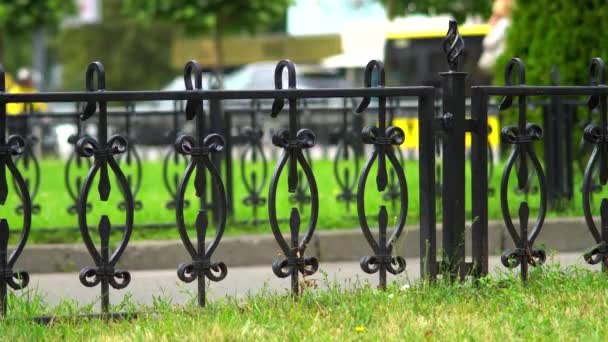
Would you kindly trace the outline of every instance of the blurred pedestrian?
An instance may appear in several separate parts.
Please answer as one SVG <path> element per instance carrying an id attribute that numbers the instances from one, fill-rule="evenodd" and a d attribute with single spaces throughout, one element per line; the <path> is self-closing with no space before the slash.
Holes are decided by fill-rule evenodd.
<path id="1" fill-rule="evenodd" d="M 8 103 L 6 106 L 6 114 L 10 116 L 7 122 L 7 127 L 10 134 L 18 134 L 23 136 L 28 135 L 27 129 L 26 118 L 24 117 L 20 117 L 21 114 L 35 112 L 46 112 L 48 109 L 46 103 L 34 103 L 30 104 L 26 103 Z M 17 72 L 15 81 L 7 85 L 7 93 L 34 93 L 38 90 L 34 87 L 33 80 L 33 76 L 32 71 L 28 68 L 22 67 Z"/>
<path id="2" fill-rule="evenodd" d="M 491 31 L 486 35 L 483 41 L 483 52 L 478 62 L 479 69 L 489 75 L 493 75 L 496 62 L 498 58 L 505 50 L 505 44 L 506 32 L 511 23 L 511 19 L 510 19 L 515 0 L 495 0 L 493 4 L 491 17 L 489 23 L 492 27 Z"/>

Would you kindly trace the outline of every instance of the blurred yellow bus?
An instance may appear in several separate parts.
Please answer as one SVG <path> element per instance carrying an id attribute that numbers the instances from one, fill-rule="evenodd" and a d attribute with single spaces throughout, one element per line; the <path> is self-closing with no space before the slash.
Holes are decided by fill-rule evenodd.
<path id="1" fill-rule="evenodd" d="M 446 57 L 441 47 L 447 31 L 447 25 L 438 28 L 436 24 L 432 24 L 433 29 L 429 29 L 429 25 L 411 25 L 403 26 L 403 30 L 395 30 L 400 25 L 394 25 L 386 35 L 385 50 L 385 64 L 387 68 L 387 82 L 392 85 L 430 85 L 440 87 L 440 72 L 448 71 Z M 461 58 L 460 70 L 469 73 L 469 85 L 488 84 L 491 80 L 489 76 L 483 74 L 477 67 L 477 63 L 482 52 L 482 42 L 485 35 L 489 33 L 491 26 L 486 24 L 459 25 L 459 31 L 465 42 L 464 54 Z"/>

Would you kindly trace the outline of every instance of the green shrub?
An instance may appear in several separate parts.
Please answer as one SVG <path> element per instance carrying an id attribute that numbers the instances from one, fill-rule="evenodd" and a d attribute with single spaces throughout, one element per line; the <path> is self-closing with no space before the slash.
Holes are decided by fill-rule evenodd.
<path id="1" fill-rule="evenodd" d="M 505 52 L 497 62 L 495 82 L 504 84 L 504 67 L 513 56 L 522 58 L 526 66 L 526 83 L 530 85 L 544 85 L 551 84 L 550 72 L 553 65 L 558 66 L 561 77 L 561 85 L 584 85 L 589 84 L 589 76 L 588 71 L 590 62 L 593 57 L 601 57 L 608 61 L 608 40 L 605 35 L 608 30 L 608 1 L 602 0 L 535 0 L 531 1 L 519 0 L 512 14 L 512 25 L 507 34 L 507 47 Z"/>

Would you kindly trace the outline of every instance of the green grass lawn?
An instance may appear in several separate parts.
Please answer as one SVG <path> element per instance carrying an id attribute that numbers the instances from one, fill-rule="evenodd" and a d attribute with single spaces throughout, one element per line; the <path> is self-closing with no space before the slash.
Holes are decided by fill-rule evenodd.
<path id="1" fill-rule="evenodd" d="M 288 294 L 263 293 L 247 297 L 243 300 L 227 299 L 209 304 L 205 309 L 198 309 L 193 303 L 174 305 L 169 300 L 160 298 L 149 308 L 124 303 L 113 309 L 128 312 L 145 312 L 135 319 L 107 322 L 97 319 L 60 319 L 46 326 L 24 319 L 42 311 L 52 314 L 62 315 L 91 311 L 90 307 L 78 310 L 72 302 L 49 309 L 39 299 L 23 297 L 11 297 L 10 306 L 12 314 L 6 321 L 0 323 L 0 335 L 5 341 L 58 340 L 90 340 L 111 341 L 121 340 L 149 341 L 190 340 L 319 341 L 337 340 L 370 341 L 384 340 L 395 341 L 428 340 L 504 341 L 561 340 L 604 341 L 608 338 L 606 323 L 608 316 L 608 275 L 574 268 L 563 269 L 548 265 L 543 269 L 534 270 L 528 283 L 523 286 L 518 277 L 504 274 L 483 279 L 476 284 L 469 282 L 456 285 L 417 283 L 407 288 L 395 283 L 385 292 L 360 284 L 349 290 L 330 284 L 327 290 L 308 289 L 299 300 L 292 300 Z"/>
<path id="2" fill-rule="evenodd" d="M 40 190 L 35 202 L 41 206 L 41 212 L 33 216 L 31 242 L 48 242 L 52 243 L 80 241 L 79 231 L 72 229 L 47 230 L 50 227 L 77 227 L 77 217 L 67 213 L 66 208 L 73 203 L 65 189 L 63 178 L 64 160 L 46 159 L 41 162 L 42 174 Z M 178 235 L 176 228 L 142 228 L 138 225 L 163 222 L 170 223 L 175 222 L 175 212 L 165 208 L 165 204 L 170 198 L 162 183 L 162 162 L 145 162 L 142 186 L 137 198 L 143 202 L 143 210 L 135 212 L 135 222 L 134 239 L 177 239 Z M 346 204 L 336 199 L 340 191 L 333 174 L 333 162 L 328 160 L 316 160 L 313 167 L 319 190 L 320 211 L 317 228 L 324 229 L 355 228 L 359 226 L 356 217 L 356 203 L 350 203 L 350 211 L 346 211 Z M 230 235 L 249 233 L 270 233 L 270 226 L 266 223 L 255 225 L 250 223 L 253 217 L 253 208 L 244 205 L 242 199 L 246 193 L 239 174 L 239 163 L 235 162 L 234 168 L 235 206 L 234 220 L 228 222 L 226 233 Z M 117 225 L 124 222 L 124 214 L 115 207 L 121 199 L 114 182 L 110 200 L 106 203 L 100 202 L 96 193 L 96 183 L 90 196 L 93 208 L 89 216 L 89 225 L 95 228 L 99 215 L 108 214 L 112 223 Z M 408 184 L 409 202 L 407 224 L 414 225 L 419 219 L 418 161 L 407 161 L 404 165 Z M 375 227 L 379 205 L 386 204 L 391 217 L 390 223 L 396 223 L 397 212 L 376 190 L 374 169 L 367 181 L 366 200 L 366 211 L 370 219 L 370 225 Z M 489 219 L 502 219 L 498 197 L 502 166 L 498 166 L 490 184 L 495 190 L 489 199 Z M 294 204 L 290 203 L 287 191 L 285 169 L 279 188 L 277 203 L 279 216 L 285 218 L 289 216 L 289 210 Z M 548 216 L 581 216 L 583 212 L 578 191 L 574 201 L 565 205 L 561 210 L 549 212 Z M 22 219 L 12 210 L 19 202 L 11 195 L 6 206 L 0 208 L 0 216 L 8 217 L 10 226 L 20 227 Z M 525 197 L 512 191 L 510 195 L 511 210 L 516 217 L 517 203 Z M 538 207 L 538 195 L 530 194 L 529 199 L 532 214 Z M 193 205 L 186 213 L 187 220 L 194 222 L 197 208 Z M 264 219 L 268 218 L 267 206 L 258 207 L 259 218 Z M 191 183 L 188 193 L 191 203 L 197 203 L 194 194 L 194 188 Z M 306 205 L 302 213 L 302 230 L 309 216 Z M 271 162 L 269 166 L 269 178 L 276 163 Z M 471 179 L 467 171 L 467 189 L 470 189 Z M 579 174 L 575 182 L 577 188 L 581 182 Z M 470 213 L 471 201 L 467 198 L 467 207 Z M 250 164 L 249 166 L 260 169 L 260 164 Z M 267 186 L 261 194 L 267 198 Z M 511 177 L 510 183 L 515 185 L 515 177 Z M 84 168 L 82 175 L 87 174 Z M 13 234 L 14 240 L 17 234 Z"/>

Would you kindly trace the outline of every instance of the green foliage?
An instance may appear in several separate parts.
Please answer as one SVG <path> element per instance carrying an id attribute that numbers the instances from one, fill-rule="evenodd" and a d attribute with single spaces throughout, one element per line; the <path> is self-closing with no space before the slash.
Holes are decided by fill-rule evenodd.
<path id="1" fill-rule="evenodd" d="M 421 12 L 431 14 L 441 14 L 445 13 L 452 14 L 457 21 L 462 22 L 466 19 L 467 15 L 480 15 L 484 17 L 490 17 L 492 5 L 492 0 L 462 0 L 458 1 L 450 0 L 373 0 L 381 3 L 385 8 L 389 18 L 416 12 Z"/>
<path id="2" fill-rule="evenodd" d="M 0 3 L 0 29 L 7 35 L 20 35 L 25 33 L 29 33 L 38 28 L 54 29 L 59 25 L 64 17 L 75 12 L 75 7 L 74 1 L 68 0 L 5 0 Z"/>
<path id="3" fill-rule="evenodd" d="M 125 0 L 124 5 L 125 10 L 142 20 L 163 19 L 180 26 L 189 34 L 199 34 L 214 30 L 220 25 L 223 32 L 230 33 L 245 31 L 254 32 L 272 25 L 279 21 L 284 20 L 285 12 L 292 0 L 234 0 L 230 1 L 218 0 L 201 1 L 197 0 Z"/>
<path id="4" fill-rule="evenodd" d="M 498 59 L 496 69 L 496 79 L 498 83 L 504 83 L 504 67 L 513 56 L 522 58 L 526 66 L 526 84 L 546 85 L 551 83 L 550 72 L 554 64 L 558 67 L 561 75 L 561 84 L 576 85 L 584 85 L 589 84 L 589 77 L 588 72 L 590 61 L 593 57 L 601 57 L 608 60 L 608 41 L 603 33 L 608 31 L 608 0 L 537 0 L 533 1 L 518 1 L 512 16 L 512 25 L 507 34 L 507 47 L 505 53 Z"/>
<path id="5" fill-rule="evenodd" d="M 144 23 L 136 20 L 121 11 L 121 0 L 103 0 L 103 19 L 100 23 L 65 29 L 60 33 L 54 44 L 64 66 L 64 87 L 68 89 L 80 90 L 84 89 L 84 76 L 87 65 L 92 61 L 99 60 L 105 65 L 107 84 L 109 89 L 122 90 L 158 89 L 177 75 L 170 67 L 170 48 L 174 35 L 174 30 L 170 25 L 159 23 Z"/>
<path id="6" fill-rule="evenodd" d="M 3 38 L 5 39 L 0 38 L 0 62 L 4 67 L 6 71 L 12 75 L 21 67 L 29 66 L 32 60 L 32 40 L 27 35 L 26 37 L 20 36 L 8 36 Z"/>
<path id="7" fill-rule="evenodd" d="M 65 17 L 74 13 L 75 9 L 74 2 L 66 0 L 0 0 L 0 60 L 7 71 L 13 71 L 22 66 L 29 61 L 31 61 L 32 52 L 31 35 L 35 30 L 42 29 L 54 31 Z"/>

